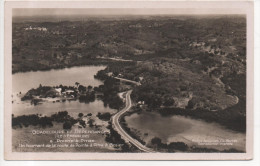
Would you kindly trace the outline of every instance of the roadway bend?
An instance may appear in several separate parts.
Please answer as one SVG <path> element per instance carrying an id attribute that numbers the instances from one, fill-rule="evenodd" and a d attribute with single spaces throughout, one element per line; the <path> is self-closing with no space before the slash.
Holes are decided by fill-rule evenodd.
<path id="1" fill-rule="evenodd" d="M 128 111 L 129 111 L 132 106 L 130 95 L 132 91 L 131 89 L 129 92 L 128 90 L 125 97 L 126 99 L 126 104 L 125 108 L 124 108 L 112 117 L 112 123 L 115 129 L 121 136 L 124 140 L 129 142 L 136 146 L 136 147 L 142 151 L 151 153 L 155 153 L 156 152 L 140 143 L 139 141 L 131 137 L 121 126 L 119 122 L 122 115 Z"/>

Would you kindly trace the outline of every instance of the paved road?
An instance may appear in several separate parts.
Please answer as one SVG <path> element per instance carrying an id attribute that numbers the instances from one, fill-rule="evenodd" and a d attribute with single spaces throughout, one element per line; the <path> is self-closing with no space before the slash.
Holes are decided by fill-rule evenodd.
<path id="1" fill-rule="evenodd" d="M 110 58 L 101 57 L 96 59 L 100 59 L 111 60 L 118 61 L 131 62 L 134 60 L 129 60 L 117 58 L 111 58 Z"/>
<path id="2" fill-rule="evenodd" d="M 141 83 L 134 81 L 122 78 L 117 77 L 113 77 L 122 81 L 129 82 L 139 86 L 140 84 L 141 86 Z"/>
<path id="3" fill-rule="evenodd" d="M 135 139 L 131 137 L 128 133 L 126 133 L 122 127 L 120 125 L 119 121 L 121 116 L 130 109 L 132 105 L 131 102 L 130 93 L 131 95 L 132 90 L 131 90 L 126 93 L 126 107 L 119 112 L 113 116 L 112 121 L 113 124 L 115 128 L 121 136 L 123 139 L 124 137 L 126 141 L 127 140 L 137 147 L 139 149 L 145 152 L 156 152 L 152 150 L 153 149 L 148 148 Z"/>

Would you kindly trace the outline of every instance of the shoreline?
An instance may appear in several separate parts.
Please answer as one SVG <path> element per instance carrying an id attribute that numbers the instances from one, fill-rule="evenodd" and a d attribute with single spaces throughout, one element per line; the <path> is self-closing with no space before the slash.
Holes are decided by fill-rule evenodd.
<path id="1" fill-rule="evenodd" d="M 49 71 L 56 70 L 69 69 L 75 67 L 92 67 L 90 66 L 97 67 L 106 66 L 109 64 L 95 64 L 97 65 L 93 64 L 78 64 L 80 65 L 75 65 L 67 66 L 52 68 L 54 67 L 43 69 L 37 69 L 33 70 L 35 69 L 30 70 L 20 71 L 12 71 L 12 74 L 24 73 L 29 72 L 40 72 Z"/>
<path id="2" fill-rule="evenodd" d="M 55 64 L 55 66 L 46 66 L 38 68 L 40 67 L 38 66 L 32 67 L 20 66 L 25 69 L 20 70 L 16 69 L 15 71 L 12 67 L 12 74 L 21 73 L 30 72 L 45 71 L 49 71 L 53 70 L 69 68 L 83 66 L 107 66 L 112 63 L 137 63 L 133 60 L 124 60 L 120 61 L 108 58 L 109 59 L 100 58 L 96 58 L 94 59 L 90 59 L 90 61 L 85 62 L 85 60 L 80 61 L 73 64 Z"/>
<path id="3" fill-rule="evenodd" d="M 217 152 L 228 152 L 239 153 L 244 152 L 238 144 L 239 143 L 232 144 L 232 147 L 229 147 L 227 143 L 226 147 L 222 146 L 226 143 L 221 142 L 221 141 L 216 143 L 221 147 L 214 148 L 215 143 L 213 143 L 209 142 L 210 146 L 208 147 L 203 147 L 203 142 L 204 144 L 203 140 L 201 140 L 202 142 L 196 142 L 196 136 L 191 138 L 192 134 L 188 134 L 186 139 L 182 134 L 177 134 L 177 135 L 172 138 L 171 139 L 172 135 L 168 138 L 170 142 L 162 142 L 162 149 L 160 150 L 164 151 L 168 149 L 164 147 L 164 146 L 173 142 L 170 140 L 174 140 L 175 143 L 181 143 L 181 142 L 187 145 L 188 151 L 184 151 L 187 152 L 208 152 L 212 151 Z M 135 128 L 128 126 L 129 125 L 125 119 L 125 117 L 130 117 L 131 115 L 138 114 L 138 115 L 143 113 L 142 112 L 134 110 L 135 111 L 130 111 L 126 113 L 121 117 L 120 124 L 128 134 L 132 136 L 142 142 L 147 146 L 147 145 L 153 147 L 154 145 L 149 141 L 153 140 L 151 139 L 152 137 L 157 138 L 155 135 L 151 136 L 152 133 L 147 133 L 149 135 L 150 139 L 150 140 L 144 139 L 147 136 L 145 132 L 143 132 Z M 171 117 L 175 116 L 183 118 L 187 118 L 193 121 L 198 121 L 195 123 L 210 123 L 202 119 L 196 119 L 189 116 L 175 115 L 171 115 Z M 234 131 L 222 125 L 215 122 L 212 123 L 215 124 L 225 131 L 228 131 L 233 132 L 236 134 L 246 134 L 238 131 Z M 222 138 L 224 139 L 219 139 L 222 140 L 233 140 L 230 138 Z M 152 113 L 159 114 L 161 117 L 160 113 L 156 111 Z M 216 139 L 219 137 L 217 137 L 213 135 L 211 137 Z M 187 131 L 182 133 L 184 134 L 188 132 Z M 162 140 L 162 138 L 158 137 L 158 138 Z M 144 134 L 143 136 L 141 135 Z"/>

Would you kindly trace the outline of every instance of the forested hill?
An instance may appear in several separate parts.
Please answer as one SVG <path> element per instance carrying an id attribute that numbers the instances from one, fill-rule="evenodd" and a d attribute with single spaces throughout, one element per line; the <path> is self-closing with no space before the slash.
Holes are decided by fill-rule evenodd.
<path id="1" fill-rule="evenodd" d="M 165 115 L 172 114 L 180 114 L 217 122 L 237 131 L 245 131 L 246 113 L 246 17 L 231 15 L 229 16 L 195 16 L 139 17 L 97 18 L 77 20 L 69 20 L 43 21 L 30 19 L 13 23 L 13 46 L 12 51 L 13 73 L 22 71 L 37 70 L 45 70 L 80 65 L 93 65 L 108 64 L 108 68 L 98 74 L 103 76 L 108 74 L 140 82 L 141 86 L 133 88 L 132 98 L 135 103 L 143 103 L 149 111 L 156 110 Z"/>
<path id="2" fill-rule="evenodd" d="M 141 60 L 145 60 L 156 57 L 182 58 L 191 57 L 195 54 L 203 52 L 209 52 L 215 54 L 228 56 L 245 64 L 246 23 L 245 18 L 241 16 L 205 17 L 168 17 L 136 17 L 126 19 L 120 18 L 115 19 L 109 18 L 83 19 L 80 21 L 45 21 L 41 22 L 39 18 L 35 21 L 32 19 L 22 22 L 13 22 L 13 47 L 12 51 L 13 61 L 13 72 L 33 70 L 40 70 L 68 66 L 90 64 L 96 64 L 97 57 L 118 57 L 126 59 Z M 98 62 L 102 61 L 98 58 Z"/>

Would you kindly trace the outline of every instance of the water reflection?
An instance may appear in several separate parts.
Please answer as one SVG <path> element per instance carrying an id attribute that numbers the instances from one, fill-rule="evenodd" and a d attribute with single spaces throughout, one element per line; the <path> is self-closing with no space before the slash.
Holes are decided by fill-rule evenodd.
<path id="1" fill-rule="evenodd" d="M 94 102 L 86 103 L 81 103 L 78 101 L 54 102 L 44 102 L 41 104 L 35 106 L 31 105 L 30 101 L 22 102 L 20 99 L 22 95 L 32 88 L 37 88 L 41 84 L 45 86 L 54 86 L 62 84 L 68 86 L 75 86 L 75 82 L 78 82 L 83 85 L 86 86 L 90 85 L 94 87 L 103 84 L 103 82 L 94 78 L 94 75 L 100 70 L 104 69 L 106 66 L 86 66 L 82 67 L 75 67 L 63 69 L 44 71 L 17 73 L 12 75 L 13 81 L 13 107 L 12 112 L 15 116 L 33 114 L 37 114 L 50 115 L 56 112 L 61 111 L 67 110 L 71 116 L 77 116 L 79 112 L 84 114 L 91 113 L 94 115 L 100 112 L 108 112 L 113 113 L 116 111 L 104 106 L 104 103 L 100 100 L 95 100 Z M 22 91 L 21 95 L 17 94 Z"/>
<path id="2" fill-rule="evenodd" d="M 81 67 L 75 67 L 62 69 L 58 69 L 47 71 L 26 72 L 22 73 L 17 73 L 12 75 L 12 88 L 13 88 L 12 92 L 15 93 L 20 93 L 18 92 L 26 93 L 29 89 L 34 88 L 36 88 L 41 84 L 45 86 L 54 86 L 62 84 L 63 85 L 70 86 L 74 86 L 75 82 L 79 82 L 81 84 L 85 86 L 89 85 L 93 86 L 97 86 L 102 84 L 102 81 L 95 79 L 94 80 L 94 75 L 100 70 L 105 69 L 106 66 L 83 66 Z"/>
<path id="3" fill-rule="evenodd" d="M 191 146 L 193 145 L 198 146 L 198 142 L 205 140 L 215 141 L 222 140 L 236 140 L 237 142 L 230 146 L 220 146 L 222 145 L 217 146 L 211 145 L 213 146 L 205 146 L 208 148 L 213 148 L 221 150 L 233 148 L 244 151 L 245 143 L 245 134 L 229 130 L 216 123 L 209 123 L 204 121 L 182 116 L 167 116 L 169 117 L 162 116 L 158 113 L 152 112 L 146 112 L 146 111 L 139 114 L 136 113 L 125 117 L 126 122 L 129 128 L 138 133 L 138 134 L 144 141 L 148 143 L 151 139 L 155 137 L 159 137 L 164 143 L 177 142 L 183 142 Z"/>

